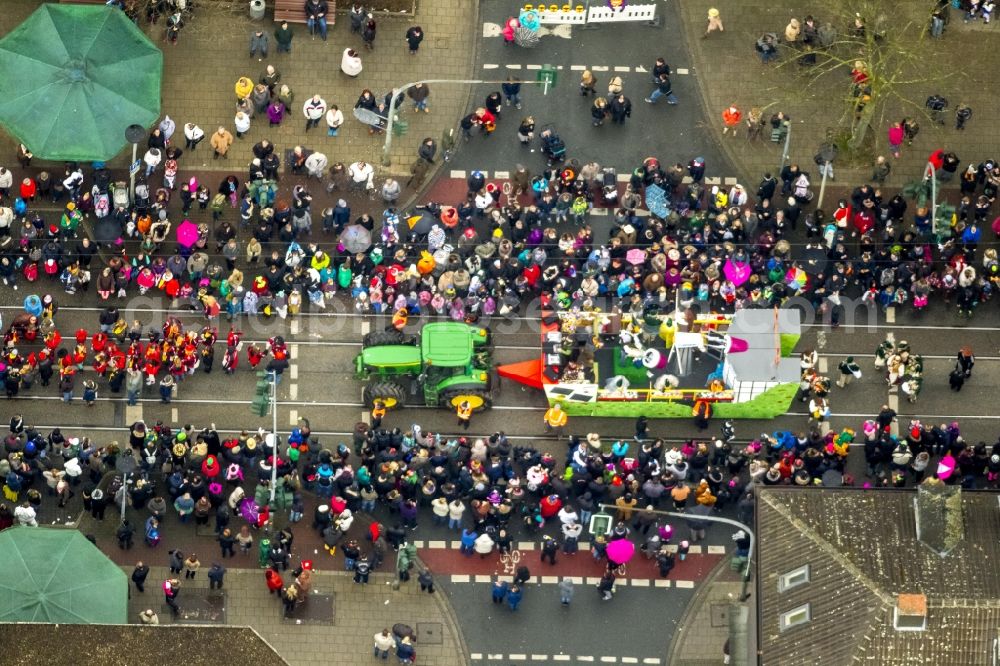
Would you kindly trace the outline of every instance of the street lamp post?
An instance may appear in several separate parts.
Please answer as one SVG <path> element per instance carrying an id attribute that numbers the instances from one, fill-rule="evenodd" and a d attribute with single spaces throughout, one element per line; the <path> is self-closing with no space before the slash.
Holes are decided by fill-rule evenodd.
<path id="1" fill-rule="evenodd" d="M 125 133 L 126 140 L 132 144 L 132 158 L 129 166 L 130 180 L 130 202 L 134 201 L 135 191 L 135 177 L 137 171 L 134 166 L 137 159 L 137 147 L 139 143 L 145 135 L 145 128 L 137 124 L 131 124 L 126 128 Z"/>

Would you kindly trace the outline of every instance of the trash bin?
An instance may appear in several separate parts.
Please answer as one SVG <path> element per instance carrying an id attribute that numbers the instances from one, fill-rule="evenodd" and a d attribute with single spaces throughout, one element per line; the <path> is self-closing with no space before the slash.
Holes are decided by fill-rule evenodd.
<path id="1" fill-rule="evenodd" d="M 260 20 L 264 18 L 266 9 L 266 5 L 265 0 L 251 0 L 249 4 L 250 6 L 250 18 L 253 20 Z"/>

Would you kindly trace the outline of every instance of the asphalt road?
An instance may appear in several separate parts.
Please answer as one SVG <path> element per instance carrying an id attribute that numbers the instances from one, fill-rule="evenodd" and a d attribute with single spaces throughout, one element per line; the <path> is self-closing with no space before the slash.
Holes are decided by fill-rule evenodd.
<path id="1" fill-rule="evenodd" d="M 476 135 L 452 160 L 452 169 L 508 170 L 520 162 L 537 172 L 545 166 L 539 151 L 529 152 L 520 146 L 514 134 L 523 115 L 534 115 L 538 131 L 550 123 L 567 143 L 567 154 L 583 163 L 595 161 L 627 174 L 651 154 L 665 163 L 686 162 L 698 155 L 706 158 L 708 176 L 735 176 L 735 171 L 711 139 L 705 123 L 717 114 L 706 114 L 697 89 L 696 72 L 690 64 L 676 3 L 657 3 L 662 20 L 657 28 L 642 23 L 605 25 L 594 29 L 575 28 L 559 30 L 570 38 L 546 35 L 534 49 L 505 45 L 501 36 L 482 37 L 475 70 L 483 80 L 502 81 L 511 73 L 525 81 L 536 80 L 539 65 L 557 66 L 557 83 L 545 96 L 539 85 L 522 85 L 523 110 L 505 107 L 495 135 L 487 140 Z M 581 72 L 574 68 L 591 68 L 598 80 L 598 92 L 606 92 L 609 79 L 617 74 L 623 78 L 625 95 L 632 100 L 633 112 L 623 127 L 606 122 L 603 127 L 592 128 L 590 113 L 591 98 L 580 97 L 578 85 Z M 675 72 L 671 80 L 680 104 L 670 107 L 663 101 L 653 107 L 643 101 L 653 89 L 650 72 L 657 57 L 663 56 Z M 483 35 L 494 34 L 514 10 L 511 2 L 488 0 L 480 3 L 480 27 L 485 26 Z M 480 106 L 488 93 L 501 87 L 499 83 L 481 84 L 474 91 L 471 109 Z"/>

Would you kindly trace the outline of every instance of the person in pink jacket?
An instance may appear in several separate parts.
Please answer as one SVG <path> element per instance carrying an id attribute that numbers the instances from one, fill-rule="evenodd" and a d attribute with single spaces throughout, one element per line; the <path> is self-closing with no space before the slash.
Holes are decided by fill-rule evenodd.
<path id="1" fill-rule="evenodd" d="M 900 158 L 900 147 L 904 139 L 904 131 L 900 122 L 896 122 L 888 129 L 888 138 L 890 149 L 894 158 Z"/>

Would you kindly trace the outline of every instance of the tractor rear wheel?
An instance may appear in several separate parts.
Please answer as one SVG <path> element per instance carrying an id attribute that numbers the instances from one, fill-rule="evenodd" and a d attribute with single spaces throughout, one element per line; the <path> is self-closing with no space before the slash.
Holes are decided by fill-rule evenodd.
<path id="1" fill-rule="evenodd" d="M 370 409 L 373 408 L 376 400 L 381 401 L 385 409 L 388 411 L 399 409 L 405 406 L 405 400 L 406 392 L 404 387 L 398 384 L 391 382 L 374 382 L 363 387 L 363 400 L 366 407 Z"/>
<path id="2" fill-rule="evenodd" d="M 369 333 L 364 336 L 362 342 L 363 348 L 386 345 L 395 345 L 412 344 L 412 339 L 401 331 L 392 330 L 386 331 L 374 331 Z"/>
<path id="3" fill-rule="evenodd" d="M 445 392 L 441 398 L 441 405 L 455 410 L 463 400 L 467 400 L 475 413 L 491 408 L 492 405 L 490 397 L 487 391 L 479 389 L 468 389 L 464 390 L 459 389 Z"/>

